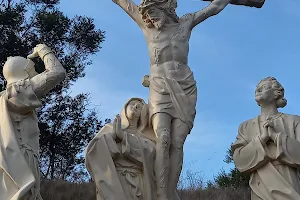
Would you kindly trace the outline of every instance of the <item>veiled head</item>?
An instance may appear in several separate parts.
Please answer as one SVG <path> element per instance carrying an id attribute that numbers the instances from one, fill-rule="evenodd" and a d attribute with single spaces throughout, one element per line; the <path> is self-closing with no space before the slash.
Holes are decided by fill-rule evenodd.
<path id="1" fill-rule="evenodd" d="M 277 103 L 276 104 L 277 108 L 282 108 L 286 106 L 287 105 L 287 101 L 284 97 L 284 89 L 282 85 L 278 82 L 276 78 L 272 77 L 268 77 L 261 80 L 256 87 L 255 94 L 255 99 L 258 105 L 261 106 L 265 104 Z"/>
<path id="2" fill-rule="evenodd" d="M 177 22 L 179 21 L 179 18 L 176 13 L 177 4 L 177 0 L 142 0 L 141 4 L 139 6 L 139 12 L 141 13 L 143 20 L 148 28 L 150 28 L 154 27 L 158 29 L 160 29 L 165 23 L 167 19 L 171 19 L 172 21 Z"/>
<path id="3" fill-rule="evenodd" d="M 138 129 L 142 130 L 147 126 L 148 122 L 148 107 L 144 100 L 139 98 L 130 98 L 124 106 L 122 110 L 120 115 L 122 124 L 122 128 L 123 130 L 128 128 L 131 122 L 137 120 L 138 122 Z"/>
<path id="4" fill-rule="evenodd" d="M 126 109 L 126 115 L 128 119 L 133 120 L 131 119 L 136 119 L 140 118 L 140 117 L 144 104 L 145 103 L 137 99 L 136 99 L 131 101 L 127 104 Z"/>

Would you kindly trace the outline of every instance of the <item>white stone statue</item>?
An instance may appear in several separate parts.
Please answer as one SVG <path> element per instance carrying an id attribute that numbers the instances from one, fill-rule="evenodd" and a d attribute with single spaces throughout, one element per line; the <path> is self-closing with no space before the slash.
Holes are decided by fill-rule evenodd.
<path id="1" fill-rule="evenodd" d="M 97 200 L 104 200 L 108 199 L 117 200 L 156 200 L 156 188 L 154 174 L 155 142 L 155 133 L 148 128 L 148 106 L 141 98 L 131 98 L 125 105 L 120 115 L 116 117 L 114 123 L 105 125 L 89 143 L 85 151 L 86 167 L 96 185 L 97 191 Z"/>
<path id="2" fill-rule="evenodd" d="M 46 94 L 64 79 L 66 75 L 65 70 L 52 52 L 50 48 L 43 44 L 39 44 L 34 49 L 33 53 L 26 58 L 17 56 L 8 58 L 3 68 L 3 75 L 7 82 L 7 86 L 5 91 L 1 92 L 0 97 L 0 189 L 0 200 L 42 200 L 40 193 L 40 179 L 39 156 L 39 135 L 38 120 L 35 112 L 35 108 L 40 107 L 41 103 L 40 98 Z M 38 56 L 43 60 L 46 70 L 40 74 L 35 71 L 34 64 L 30 59 Z"/>
<path id="3" fill-rule="evenodd" d="M 217 14 L 225 8 L 230 2 L 230 0 L 213 0 L 211 4 L 202 10 L 184 15 L 180 18 L 176 15 L 177 0 L 143 0 L 138 7 L 132 0 L 112 0 L 117 4 L 136 22 L 141 29 L 147 42 L 150 59 L 150 76 L 145 76 L 143 85 L 149 88 L 149 96 L 150 122 L 154 130 L 157 137 L 155 170 L 158 200 L 173 200 L 179 178 L 182 169 L 183 159 L 183 146 L 186 138 L 193 126 L 196 110 L 197 89 L 193 74 L 188 65 L 189 40 L 194 27 L 208 18 Z"/>
<path id="4" fill-rule="evenodd" d="M 295 115 L 286 114 L 278 112 L 278 108 L 286 106 L 287 101 L 284 97 L 284 89 L 280 83 L 273 77 L 268 77 L 259 82 L 256 88 L 255 95 L 255 100 L 261 108 L 261 114 L 253 119 L 248 120 L 242 123 L 239 127 L 239 131 L 236 142 L 232 146 L 234 163 L 239 171 L 251 174 L 251 178 L 249 183 L 252 190 L 251 199 L 254 200 L 296 200 L 300 199 L 300 181 L 299 177 L 300 161 L 300 117 Z"/>

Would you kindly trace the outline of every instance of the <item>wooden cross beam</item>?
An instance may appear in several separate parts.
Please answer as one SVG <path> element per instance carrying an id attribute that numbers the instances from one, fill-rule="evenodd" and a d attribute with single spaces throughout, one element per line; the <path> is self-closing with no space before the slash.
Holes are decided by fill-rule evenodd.
<path id="1" fill-rule="evenodd" d="M 250 7 L 261 8 L 262 8 L 263 4 L 264 6 L 265 0 L 232 0 L 230 4 L 237 5 L 242 5 Z M 213 1 L 211 0 L 202 0 L 205 1 Z"/>

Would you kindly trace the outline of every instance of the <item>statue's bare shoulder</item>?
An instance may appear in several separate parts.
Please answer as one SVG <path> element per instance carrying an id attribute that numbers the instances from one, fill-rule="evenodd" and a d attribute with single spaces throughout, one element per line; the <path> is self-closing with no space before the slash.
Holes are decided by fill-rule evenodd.
<path id="1" fill-rule="evenodd" d="M 180 16 L 179 22 L 181 23 L 185 23 L 190 22 L 191 23 L 194 17 L 195 13 L 186 13 L 188 14 L 184 14 L 181 18 Z"/>
<path id="2" fill-rule="evenodd" d="M 180 16 L 179 22 L 182 27 L 192 29 L 193 22 L 195 14 L 196 13 L 188 13 L 186 14 L 181 17 Z"/>

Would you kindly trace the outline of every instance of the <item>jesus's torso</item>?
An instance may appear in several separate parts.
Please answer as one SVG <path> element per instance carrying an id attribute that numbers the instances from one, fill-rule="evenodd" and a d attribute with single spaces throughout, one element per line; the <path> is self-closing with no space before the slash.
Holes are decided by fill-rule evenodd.
<path id="1" fill-rule="evenodd" d="M 188 62 L 189 45 L 189 41 L 191 33 L 190 25 L 189 25 L 188 21 L 181 21 L 178 23 L 167 26 L 165 26 L 160 30 L 155 28 L 145 29 L 144 34 L 147 42 L 150 59 L 150 76 L 155 77 L 153 76 L 172 78 L 179 80 L 185 79 L 185 77 L 191 74 L 190 68 L 187 66 Z"/>

